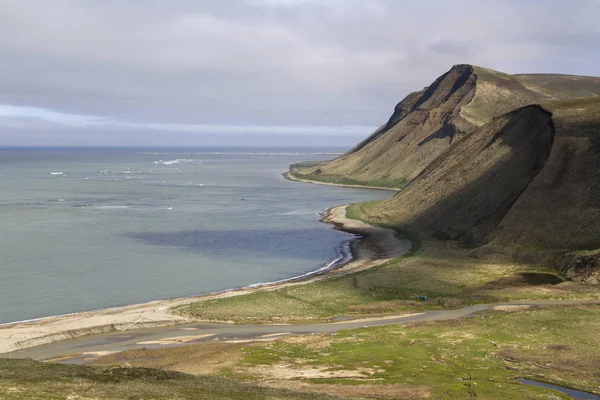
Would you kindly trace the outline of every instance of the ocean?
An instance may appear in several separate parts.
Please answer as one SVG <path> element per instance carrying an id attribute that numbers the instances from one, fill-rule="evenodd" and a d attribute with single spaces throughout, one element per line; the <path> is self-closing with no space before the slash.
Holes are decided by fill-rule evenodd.
<path id="1" fill-rule="evenodd" d="M 140 149 L 0 148 L 0 323 L 11 322 L 102 308 L 206 293 L 260 283 L 283 280 L 309 273 L 344 257 L 351 235 L 332 229 L 331 225 L 319 222 L 321 210 L 335 205 L 387 198 L 392 192 L 317 185 L 286 181 L 281 175 L 292 162 L 329 159 L 346 149 L 239 149 Z"/>

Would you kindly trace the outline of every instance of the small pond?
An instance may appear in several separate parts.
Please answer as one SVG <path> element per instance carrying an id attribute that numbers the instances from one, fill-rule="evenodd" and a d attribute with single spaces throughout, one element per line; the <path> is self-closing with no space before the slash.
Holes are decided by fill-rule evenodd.
<path id="1" fill-rule="evenodd" d="M 577 400 L 600 400 L 600 395 L 594 394 L 573 389 L 566 388 L 559 386 L 542 382 L 521 378 L 517 380 L 523 384 L 540 387 L 547 388 L 559 391 L 568 395 Z"/>

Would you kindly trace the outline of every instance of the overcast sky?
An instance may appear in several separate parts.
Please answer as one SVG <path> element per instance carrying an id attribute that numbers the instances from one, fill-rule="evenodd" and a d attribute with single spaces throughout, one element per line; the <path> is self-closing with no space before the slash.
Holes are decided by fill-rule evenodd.
<path id="1" fill-rule="evenodd" d="M 0 0 L 0 145 L 320 145 L 351 146 L 387 120 L 397 102 L 409 92 L 423 88 L 456 63 L 471 63 L 510 73 L 529 72 L 550 72 L 600 76 L 600 0 L 419 0 Z"/>

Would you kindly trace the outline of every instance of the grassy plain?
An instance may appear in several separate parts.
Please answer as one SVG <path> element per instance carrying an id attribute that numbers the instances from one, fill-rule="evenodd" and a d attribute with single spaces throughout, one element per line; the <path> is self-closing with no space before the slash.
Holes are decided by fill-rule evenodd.
<path id="1" fill-rule="evenodd" d="M 47 364 L 28 360 L 20 360 L 0 359 L 0 399 L 28 400 L 46 399 L 93 400 L 134 399 L 204 399 L 209 400 L 216 399 L 292 399 L 297 400 L 332 399 L 323 395 L 301 393 L 280 389 L 260 387 L 231 379 L 207 376 L 199 377 L 161 369 L 82 366 L 78 365 Z"/>
<path id="2" fill-rule="evenodd" d="M 524 309 L 517 307 L 491 311 L 461 320 L 357 329 L 328 334 L 293 336 L 271 342 L 234 344 L 210 343 L 160 350 L 134 350 L 109 356 L 98 362 L 105 364 L 125 364 L 137 367 L 163 368 L 197 374 L 216 374 L 277 387 L 366 398 L 439 399 L 463 399 L 468 398 L 491 399 L 568 399 L 555 391 L 520 384 L 517 379 L 523 377 L 600 394 L 600 373 L 597 368 L 600 363 L 600 306 L 571 306 Z"/>

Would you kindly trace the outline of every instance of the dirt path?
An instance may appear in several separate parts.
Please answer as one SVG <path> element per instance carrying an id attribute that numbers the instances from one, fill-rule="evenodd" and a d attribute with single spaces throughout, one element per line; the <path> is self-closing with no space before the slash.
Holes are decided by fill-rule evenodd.
<path id="1" fill-rule="evenodd" d="M 288 335 L 328 332 L 335 332 L 346 329 L 421 322 L 453 320 L 466 317 L 475 313 L 496 309 L 500 311 L 516 311 L 538 306 L 562 306 L 588 304 L 600 304 L 600 300 L 533 300 L 504 303 L 475 305 L 455 310 L 433 311 L 416 314 L 408 314 L 343 321 L 332 323 L 297 325 L 245 325 L 223 324 L 192 324 L 100 334 L 62 341 L 0 355 L 4 357 L 43 359 L 54 358 L 67 354 L 76 355 L 60 359 L 62 361 L 83 363 L 110 353 L 139 348 L 159 348 L 185 345 L 212 341 L 240 343 L 241 342 L 274 340 Z"/>
<path id="2" fill-rule="evenodd" d="M 407 252 L 411 246 L 410 241 L 397 239 L 393 230 L 376 227 L 346 217 L 346 205 L 331 208 L 323 222 L 334 224 L 336 228 L 363 236 L 353 243 L 354 260 L 338 268 L 288 282 L 242 288 L 221 293 L 167 300 L 162 300 L 146 303 L 105 309 L 24 322 L 0 325 L 0 353 L 5 353 L 26 348 L 94 334 L 119 331 L 134 331 L 141 328 L 179 325 L 192 322 L 187 319 L 169 312 L 170 308 L 184 304 L 246 294 L 251 292 L 277 289 L 288 286 L 303 284 L 360 270 L 384 263 Z"/>

